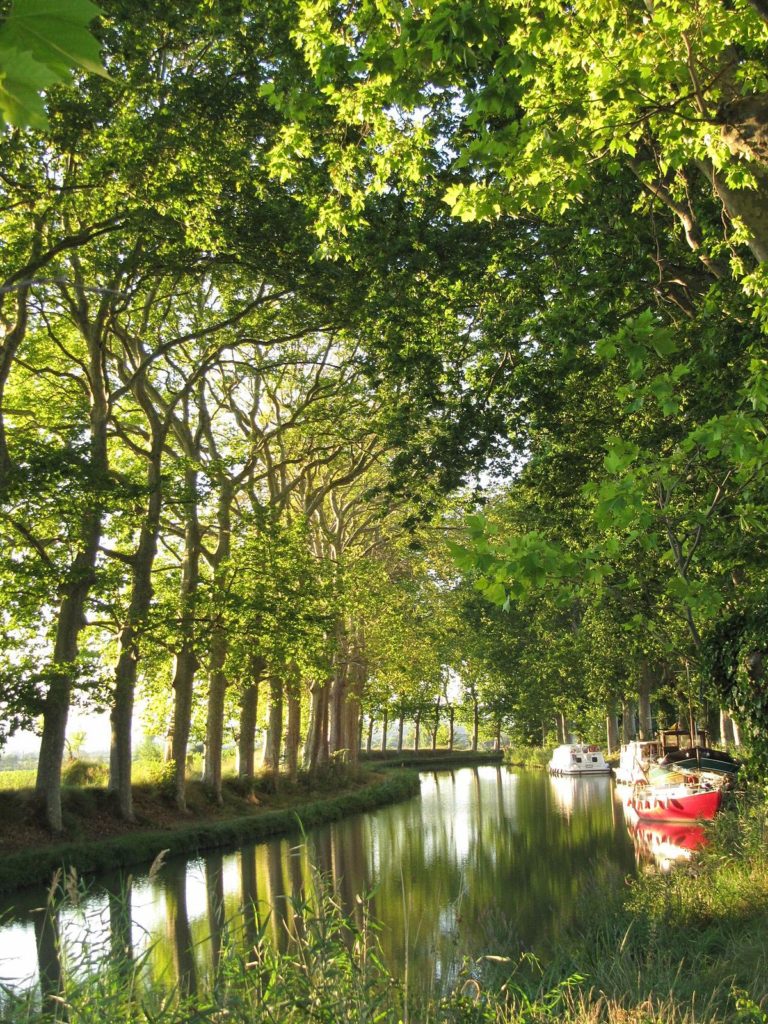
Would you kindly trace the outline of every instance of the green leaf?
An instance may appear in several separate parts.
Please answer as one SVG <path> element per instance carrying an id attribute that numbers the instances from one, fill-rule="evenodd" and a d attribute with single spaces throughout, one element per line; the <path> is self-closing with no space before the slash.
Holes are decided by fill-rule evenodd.
<path id="1" fill-rule="evenodd" d="M 629 467 L 639 454 L 639 449 L 635 444 L 616 439 L 611 445 L 604 459 L 604 466 L 609 473 L 616 474 L 620 473 Z"/>
<path id="2" fill-rule="evenodd" d="M 495 582 L 490 584 L 484 592 L 485 598 L 495 604 L 502 605 L 507 601 L 507 591 L 505 586 L 499 582 Z"/>
<path id="3" fill-rule="evenodd" d="M 34 60 L 54 72 L 59 81 L 68 81 L 73 68 L 79 68 L 109 78 L 101 63 L 99 43 L 88 30 L 89 23 L 101 13 L 89 0 L 17 0 L 8 16 L 0 27 L 0 48 L 30 54 Z M 10 68 L 0 67 L 3 74 L 7 74 Z"/>
<path id="4" fill-rule="evenodd" d="M 652 333 L 650 340 L 651 346 L 660 357 L 664 357 L 672 354 L 676 352 L 678 348 L 677 343 L 670 329 L 659 329 Z"/>
<path id="5" fill-rule="evenodd" d="M 48 124 L 40 93 L 59 79 L 56 73 L 38 61 L 29 53 L 21 52 L 0 44 L 0 118 L 7 123 L 23 127 L 43 128 Z"/>

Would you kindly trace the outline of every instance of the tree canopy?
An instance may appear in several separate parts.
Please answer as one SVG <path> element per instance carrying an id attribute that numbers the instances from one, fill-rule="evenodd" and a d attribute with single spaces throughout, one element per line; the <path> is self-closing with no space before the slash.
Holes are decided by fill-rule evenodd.
<path id="1" fill-rule="evenodd" d="M 38 787 L 51 828 L 61 830 L 60 780 L 69 708 L 78 703 L 111 711 L 111 784 L 122 815 L 131 818 L 132 725 L 139 697 L 149 727 L 164 732 L 176 802 L 184 807 L 188 750 L 203 743 L 205 780 L 218 800 L 228 747 L 237 745 L 239 773 L 252 777 L 258 729 L 265 771 L 318 771 L 334 756 L 350 757 L 406 717 L 432 735 L 463 721 L 475 743 L 511 735 L 527 742 L 553 733 L 647 732 L 656 722 L 732 711 L 766 771 L 763 687 L 768 376 L 764 269 L 768 252 L 766 13 L 760 3 L 515 4 L 271 2 L 263 6 L 105 3 L 91 35 L 92 6 L 63 0 L 37 43 L 34 2 L 23 0 L 0 25 L 2 281 L 0 285 L 0 471 L 2 736 L 26 726 L 42 731 Z M 7 66 L 14 46 L 47 69 L 17 88 Z"/>

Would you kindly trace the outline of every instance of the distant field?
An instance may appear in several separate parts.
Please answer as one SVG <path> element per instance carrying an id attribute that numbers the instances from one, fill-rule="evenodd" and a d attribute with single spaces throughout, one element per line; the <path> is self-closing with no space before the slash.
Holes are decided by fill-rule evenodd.
<path id="1" fill-rule="evenodd" d="M 18 770 L 0 770 L 0 789 L 4 790 L 29 788 L 35 785 L 36 773 L 35 769 L 22 769 Z"/>
<path id="2" fill-rule="evenodd" d="M 65 762 L 63 769 L 63 781 L 65 785 L 84 787 L 101 787 L 107 785 L 109 768 L 106 760 L 94 760 L 86 759 Z M 161 760 L 137 760 L 133 762 L 132 780 L 135 785 L 156 785 L 162 783 L 168 769 Z M 0 791 L 15 790 L 34 787 L 36 779 L 36 768 L 18 769 L 4 769 L 0 765 Z M 202 769 L 202 759 L 197 756 L 190 759 L 187 775 L 191 779 L 199 779 Z M 236 763 L 234 758 L 224 758 L 223 769 L 225 775 L 236 775 Z"/>

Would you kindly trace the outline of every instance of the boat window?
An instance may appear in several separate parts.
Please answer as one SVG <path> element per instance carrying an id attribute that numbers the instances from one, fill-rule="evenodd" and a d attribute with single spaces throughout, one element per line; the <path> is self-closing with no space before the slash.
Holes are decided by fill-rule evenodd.
<path id="1" fill-rule="evenodd" d="M 592 762 L 597 762 L 597 757 L 592 756 L 594 757 L 591 758 Z"/>
<path id="2" fill-rule="evenodd" d="M 576 756 L 575 759 L 576 763 L 582 763 L 582 759 L 580 756 Z"/>

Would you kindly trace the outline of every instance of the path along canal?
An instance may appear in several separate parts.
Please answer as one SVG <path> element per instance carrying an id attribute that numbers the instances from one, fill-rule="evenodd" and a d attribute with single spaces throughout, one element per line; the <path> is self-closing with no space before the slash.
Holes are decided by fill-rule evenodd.
<path id="1" fill-rule="evenodd" d="M 128 889 L 124 877 L 95 878 L 78 906 L 62 905 L 51 924 L 41 910 L 46 894 L 28 891 L 9 897 L 0 912 L 0 982 L 13 988 L 56 985 L 58 937 L 79 958 L 92 963 L 121 949 L 136 955 L 150 948 L 146 968 L 151 981 L 192 991 L 209 975 L 226 942 L 252 942 L 261 922 L 278 947 L 287 948 L 295 924 L 291 901 L 311 899 L 322 886 L 333 889 L 348 915 L 363 913 L 359 896 L 370 895 L 370 912 L 383 925 L 380 937 L 387 965 L 397 975 L 407 970 L 412 991 L 442 993 L 453 985 L 465 959 L 490 954 L 518 957 L 526 951 L 546 958 L 564 929 L 578 914 L 583 896 L 622 886 L 641 858 L 627 829 L 620 799 L 610 778 L 555 779 L 542 772 L 513 771 L 493 766 L 422 774 L 421 795 L 405 802 L 312 830 L 307 835 L 245 846 L 237 850 L 169 860 L 154 878 L 133 871 Z M 260 921 L 247 908 L 259 907 Z"/>

